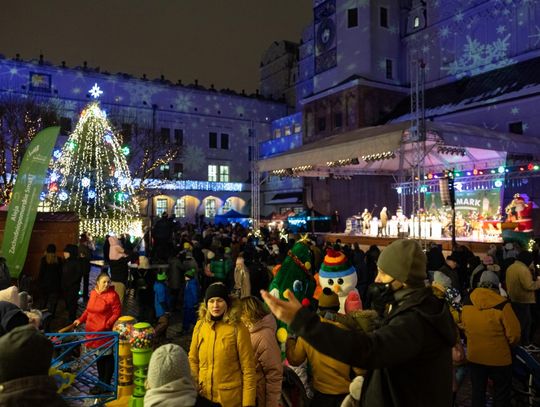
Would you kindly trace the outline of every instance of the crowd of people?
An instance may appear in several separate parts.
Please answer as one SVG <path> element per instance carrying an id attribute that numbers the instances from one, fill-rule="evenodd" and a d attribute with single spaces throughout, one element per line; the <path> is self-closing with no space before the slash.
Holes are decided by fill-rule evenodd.
<path id="1" fill-rule="evenodd" d="M 325 242 L 316 236 L 304 240 L 311 250 L 313 275 L 320 269 L 327 249 L 342 252 L 357 272 L 357 288 L 364 310 L 341 314 L 337 293 L 322 289 L 307 305 L 299 303 L 291 288 L 284 302 L 266 292 L 279 264 L 285 259 L 296 240 L 262 228 L 257 234 L 238 225 L 181 224 L 164 214 L 144 236 L 145 254 L 126 237 L 107 236 L 103 250 L 108 272 L 99 273 L 94 289 L 88 290 L 89 260 L 97 254 L 92 238 L 84 233 L 78 244 L 65 246 L 63 258 L 57 256 L 54 244 L 47 246 L 40 268 L 38 281 L 40 305 L 55 315 L 59 298 L 64 298 L 69 319 L 76 326 L 83 323 L 87 332 L 111 330 L 122 311 L 127 289 L 134 291 L 139 307 L 139 319 L 153 323 L 156 329 L 156 348 L 149 366 L 145 405 L 226 406 L 279 406 L 285 365 L 299 376 L 311 406 L 455 406 L 456 395 L 465 375 L 470 375 L 473 406 L 485 406 L 488 381 L 492 382 L 490 392 L 496 406 L 509 406 L 512 392 L 512 349 L 519 344 L 531 354 L 540 351 L 534 343 L 538 328 L 537 294 L 540 283 L 536 275 L 539 253 L 536 244 L 530 252 L 514 244 L 494 245 L 480 257 L 461 245 L 445 257 L 441 246 L 433 245 L 425 250 L 414 240 L 397 240 L 382 250 L 373 245 L 365 252 L 357 245 Z M 38 325 L 18 308 L 3 312 L 0 302 L 0 339 L 22 327 Z M 166 336 L 170 316 L 178 313 L 182 318 L 182 335 L 191 337 L 190 350 L 165 342 L 177 340 Z M 112 353 L 102 356 L 97 367 L 100 382 L 110 385 L 114 369 Z M 276 320 L 288 325 L 286 337 L 278 338 Z M 86 307 L 82 315 L 77 315 L 79 295 Z M 90 389 L 95 394 L 105 392 L 108 386 Z M 156 271 L 151 268 L 155 264 L 167 265 Z"/>

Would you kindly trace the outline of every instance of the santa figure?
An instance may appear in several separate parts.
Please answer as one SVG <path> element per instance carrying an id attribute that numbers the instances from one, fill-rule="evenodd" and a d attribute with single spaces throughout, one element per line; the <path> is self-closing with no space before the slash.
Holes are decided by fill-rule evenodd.
<path id="1" fill-rule="evenodd" d="M 532 232 L 533 228 L 532 213 L 532 204 L 525 201 L 525 199 L 519 194 L 515 194 L 514 198 L 510 204 L 506 208 L 506 212 L 508 216 L 508 220 L 512 221 L 517 223 L 516 231 L 525 232 Z"/>

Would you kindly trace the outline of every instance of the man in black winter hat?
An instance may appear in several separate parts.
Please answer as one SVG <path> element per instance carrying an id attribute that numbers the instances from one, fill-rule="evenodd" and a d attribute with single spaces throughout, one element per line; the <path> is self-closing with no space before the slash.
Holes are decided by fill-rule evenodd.
<path id="1" fill-rule="evenodd" d="M 369 372 L 365 379 L 360 400 L 360 406 L 379 407 L 411 406 L 420 407 L 450 407 L 452 403 L 452 359 L 451 350 L 456 341 L 455 325 L 445 302 L 435 297 L 431 289 L 425 286 L 426 274 L 426 257 L 419 244 L 412 240 L 396 240 L 383 250 L 377 262 L 378 272 L 375 282 L 381 286 L 381 295 L 387 303 L 385 317 L 381 327 L 370 333 L 343 330 L 333 325 L 321 322 L 317 315 L 301 305 L 289 291 L 289 301 L 278 300 L 265 291 L 261 294 L 275 316 L 289 325 L 292 330 L 319 351 L 346 364 L 366 368 Z"/>
<path id="2" fill-rule="evenodd" d="M 67 407 L 67 403 L 58 395 L 55 381 L 48 374 L 53 353 L 53 346 L 51 342 L 31 325 L 26 324 L 15 328 L 0 338 L 0 405 L 10 407 L 35 407 L 40 405 L 50 407 Z"/>

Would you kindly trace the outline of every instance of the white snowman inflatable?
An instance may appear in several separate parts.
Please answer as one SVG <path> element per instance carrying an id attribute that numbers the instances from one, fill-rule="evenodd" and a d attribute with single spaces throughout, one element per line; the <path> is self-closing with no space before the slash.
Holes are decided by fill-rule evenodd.
<path id="1" fill-rule="evenodd" d="M 357 276 L 356 269 L 348 263 L 346 256 L 342 252 L 331 249 L 328 249 L 322 265 L 319 272 L 319 283 L 323 291 L 328 294 L 332 291 L 338 295 L 340 304 L 340 308 L 339 312 L 343 314 L 362 309 L 362 302 L 358 290 L 356 289 L 357 281 Z"/>

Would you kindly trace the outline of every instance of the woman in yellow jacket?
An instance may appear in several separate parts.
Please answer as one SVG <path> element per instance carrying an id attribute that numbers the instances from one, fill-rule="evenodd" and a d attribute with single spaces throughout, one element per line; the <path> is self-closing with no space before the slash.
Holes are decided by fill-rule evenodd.
<path id="1" fill-rule="evenodd" d="M 467 355 L 471 375 L 472 393 L 472 407 L 484 407 L 486 403 L 485 391 L 489 377 L 493 383 L 493 397 L 495 406 L 510 406 L 512 385 L 512 362 L 511 347 L 516 346 L 520 338 L 520 325 L 509 301 L 499 293 L 499 277 L 493 272 L 488 270 L 483 272 L 478 287 L 472 291 L 470 297 L 464 304 L 462 311 L 462 325 L 465 331 L 468 345 Z"/>
<path id="2" fill-rule="evenodd" d="M 199 308 L 199 319 L 194 329 L 189 354 L 189 360 L 192 373 L 200 395 L 208 400 L 224 407 L 250 407 L 256 405 L 256 381 L 254 355 L 248 330 L 240 321 L 241 312 L 239 306 L 232 305 L 226 286 L 222 283 L 215 283 L 210 285 L 206 291 L 204 303 Z"/>

